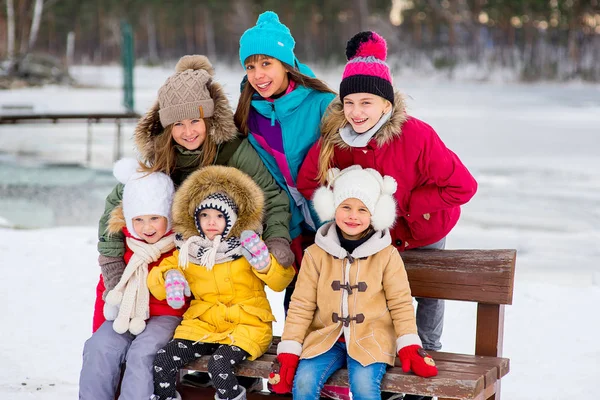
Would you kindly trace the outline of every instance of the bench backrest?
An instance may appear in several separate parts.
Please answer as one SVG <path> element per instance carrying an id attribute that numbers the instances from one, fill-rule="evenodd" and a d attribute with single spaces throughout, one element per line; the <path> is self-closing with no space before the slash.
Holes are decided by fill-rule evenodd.
<path id="1" fill-rule="evenodd" d="M 477 302 L 477 319 L 474 355 L 503 357 L 504 311 L 505 305 L 512 304 L 516 255 L 516 249 L 508 250 L 419 250 L 404 252 L 402 254 L 410 283 L 412 296 Z M 499 382 L 496 388 L 498 399 L 500 390 Z"/>
<path id="2" fill-rule="evenodd" d="M 416 297 L 425 297 L 452 300 L 470 301 L 479 303 L 512 305 L 516 250 L 416 250 L 401 253 L 407 272 L 411 287 L 412 295 Z"/>

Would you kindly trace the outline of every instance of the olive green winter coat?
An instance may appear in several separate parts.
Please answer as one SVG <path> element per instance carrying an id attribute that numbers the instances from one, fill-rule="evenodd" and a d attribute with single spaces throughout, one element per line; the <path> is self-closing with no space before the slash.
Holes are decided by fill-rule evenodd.
<path id="1" fill-rule="evenodd" d="M 214 164 L 235 167 L 249 175 L 260 186 L 265 196 L 265 217 L 263 221 L 263 238 L 280 237 L 290 241 L 289 231 L 290 211 L 288 195 L 277 184 L 250 143 L 237 132 L 233 120 L 233 112 L 220 84 L 213 81 L 209 88 L 210 93 L 215 103 L 215 110 L 210 122 L 209 134 L 218 146 Z M 104 215 L 100 218 L 98 252 L 107 257 L 122 257 L 125 252 L 124 242 L 122 234 L 108 234 L 107 225 L 111 212 L 122 200 L 123 184 L 118 184 L 106 199 Z M 157 102 L 137 124 L 134 135 L 135 143 L 141 159 L 146 162 L 154 159 L 154 143 L 164 131 L 159 118 L 159 107 Z M 177 188 L 187 176 L 199 168 L 203 147 L 195 151 L 190 151 L 176 144 L 178 153 L 176 168 L 171 176 Z"/>

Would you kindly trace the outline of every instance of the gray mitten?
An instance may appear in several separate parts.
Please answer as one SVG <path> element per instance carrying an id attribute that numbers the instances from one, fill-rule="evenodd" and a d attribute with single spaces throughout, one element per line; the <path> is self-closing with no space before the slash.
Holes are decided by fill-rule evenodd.
<path id="1" fill-rule="evenodd" d="M 294 262 L 295 256 L 290 247 L 290 243 L 286 239 L 279 237 L 271 237 L 267 239 L 266 238 L 265 243 L 269 251 L 275 258 L 283 267 L 287 267 L 291 266 Z"/>
<path id="2" fill-rule="evenodd" d="M 108 257 L 103 255 L 99 255 L 98 261 L 100 266 L 104 282 L 105 288 L 106 288 L 102 296 L 103 300 L 105 300 L 107 293 L 115 287 L 121 278 L 124 271 L 126 267 L 126 263 L 122 257 Z"/>

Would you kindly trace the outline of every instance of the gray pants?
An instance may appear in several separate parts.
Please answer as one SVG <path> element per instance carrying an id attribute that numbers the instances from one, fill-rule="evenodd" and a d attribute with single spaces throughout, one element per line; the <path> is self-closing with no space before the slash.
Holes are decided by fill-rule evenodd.
<path id="1" fill-rule="evenodd" d="M 83 354 L 83 364 L 80 376 L 79 389 L 79 400 L 114 400 L 121 375 L 122 366 L 125 367 L 120 393 L 119 400 L 130 400 L 149 399 L 153 392 L 153 364 L 157 351 L 164 346 L 172 339 L 174 331 L 181 322 L 181 318 L 173 316 L 156 316 L 146 321 L 146 328 L 140 335 L 135 336 L 127 332 L 123 334 L 116 333 L 112 327 L 112 321 L 106 321 L 101 326 L 85 343 Z"/>
<path id="2" fill-rule="evenodd" d="M 445 304 L 443 300 L 427 298 L 416 298 L 417 303 L 416 318 L 416 322 L 419 336 L 422 342 L 424 349 L 437 351 L 441 349 L 442 345 L 440 340 L 443 332 L 443 323 Z M 420 247 L 419 249 L 445 249 L 446 237 L 439 241 L 430 245 Z"/>

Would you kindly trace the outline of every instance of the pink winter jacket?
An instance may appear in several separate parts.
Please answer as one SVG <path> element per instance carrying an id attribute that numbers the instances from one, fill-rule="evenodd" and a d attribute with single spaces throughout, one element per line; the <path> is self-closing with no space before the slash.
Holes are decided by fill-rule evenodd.
<path id="1" fill-rule="evenodd" d="M 330 105 L 324 117 L 323 127 L 334 126 L 329 132 L 322 132 L 322 137 L 310 150 L 300 170 L 296 186 L 306 199 L 312 199 L 313 193 L 321 185 L 317 180 L 318 173 L 319 153 L 323 143 L 333 143 L 335 147 L 331 166 L 342 169 L 355 164 L 375 169 L 383 175 L 389 175 L 396 179 L 398 187 L 395 197 L 397 204 L 397 218 L 395 226 L 391 230 L 393 243 L 399 251 L 425 246 L 437 242 L 446 236 L 456 224 L 460 215 L 460 206 L 471 200 L 477 189 L 477 182 L 455 154 L 448 149 L 431 126 L 406 114 L 403 97 L 396 93 L 394 110 L 390 119 L 379 130 L 364 148 L 351 147 L 344 142 L 340 136 L 338 128 L 344 125 L 343 105 L 338 97 Z"/>

